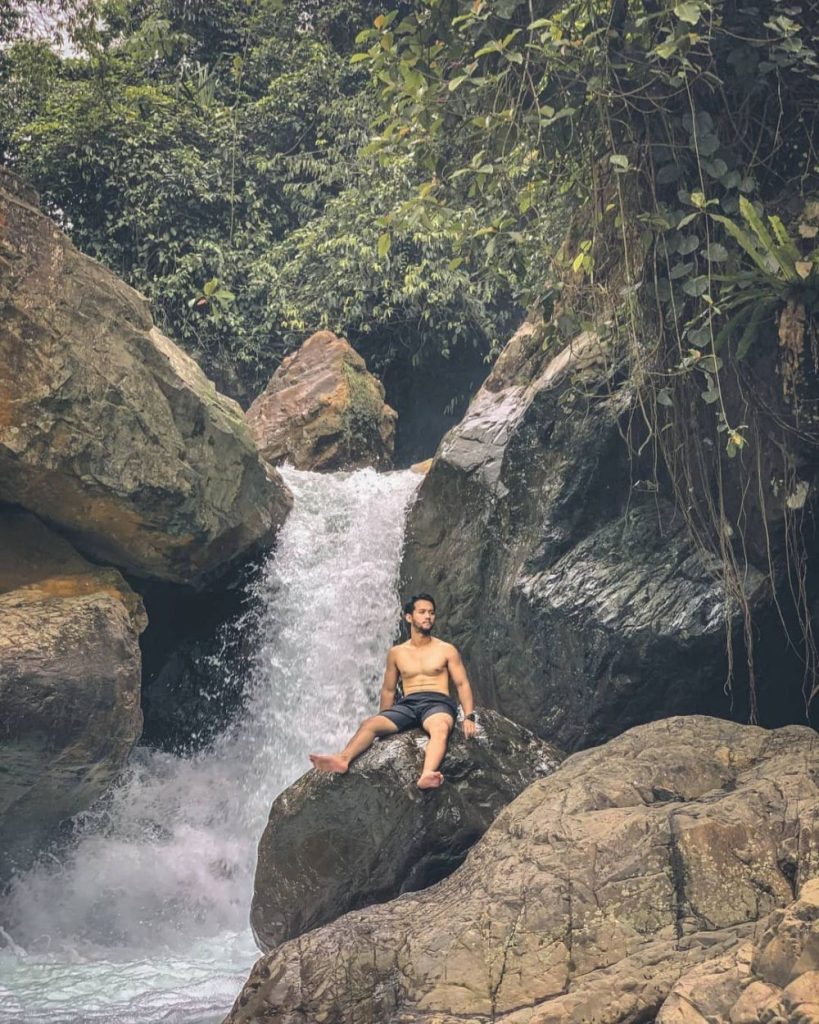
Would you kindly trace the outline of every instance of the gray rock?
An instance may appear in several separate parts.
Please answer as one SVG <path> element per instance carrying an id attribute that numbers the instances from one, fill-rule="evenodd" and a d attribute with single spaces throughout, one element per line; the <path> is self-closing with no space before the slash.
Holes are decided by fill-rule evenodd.
<path id="1" fill-rule="evenodd" d="M 271 541 L 290 504 L 290 495 L 276 472 L 259 458 L 238 404 L 218 393 L 196 364 L 153 325 L 146 300 L 100 265 L 79 253 L 65 236 L 34 204 L 32 194 L 7 172 L 0 170 L 0 258 L 4 267 L 0 293 L 0 499 L 21 505 L 60 528 L 82 552 L 140 575 L 196 584 Z"/>
<path id="2" fill-rule="evenodd" d="M 269 949 L 352 910 L 428 886 L 451 873 L 502 808 L 534 780 L 553 771 L 564 755 L 493 711 L 481 711 L 478 736 L 466 742 L 459 726 L 451 737 L 443 767 L 445 782 L 440 790 L 421 792 L 416 787 L 427 737 L 419 729 L 381 741 L 354 762 L 346 776 L 309 772 L 275 800 L 259 849 L 251 922 L 260 949 Z"/>
<path id="3" fill-rule="evenodd" d="M 574 749 L 602 741 L 635 724 L 668 714 L 702 712 L 725 715 L 725 602 L 714 564 L 693 547 L 683 523 L 666 500 L 633 486 L 640 465 L 632 465 L 620 431 L 633 399 L 629 387 L 609 387 L 594 336 L 583 335 L 555 357 L 542 352 L 543 328 L 528 322 L 512 339 L 461 423 L 444 438 L 410 514 L 402 573 L 408 592 L 429 591 L 437 598 L 440 623 L 461 650 L 481 700 L 565 748 Z M 761 588 L 763 575 L 750 567 L 745 590 L 752 604 Z"/>
<path id="4" fill-rule="evenodd" d="M 756 922 L 789 903 L 819 870 L 819 742 L 811 729 L 795 726 L 772 731 L 701 717 L 667 719 L 633 729 L 604 746 L 572 755 L 551 775 L 532 784 L 501 813 L 458 870 L 434 887 L 345 916 L 281 946 L 258 961 L 226 1021 L 232 1024 L 256 1022 L 346 1024 L 635 1024 L 652 1020 L 674 985 L 690 968 L 736 948 L 753 934 Z"/>

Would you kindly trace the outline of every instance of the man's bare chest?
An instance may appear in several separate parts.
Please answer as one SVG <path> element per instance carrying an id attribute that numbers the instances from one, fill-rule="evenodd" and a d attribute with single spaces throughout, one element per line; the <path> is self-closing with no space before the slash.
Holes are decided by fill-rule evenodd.
<path id="1" fill-rule="evenodd" d="M 439 676 L 447 672 L 447 661 L 445 651 L 439 647 L 434 650 L 415 652 L 400 649 L 396 654 L 396 665 L 401 676 L 405 680 L 419 675 L 428 676 Z"/>

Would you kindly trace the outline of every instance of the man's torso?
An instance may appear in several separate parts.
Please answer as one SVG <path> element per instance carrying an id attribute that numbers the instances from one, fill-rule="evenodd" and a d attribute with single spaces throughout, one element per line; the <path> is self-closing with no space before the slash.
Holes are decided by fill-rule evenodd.
<path id="1" fill-rule="evenodd" d="M 394 649 L 396 665 L 401 678 L 402 689 L 405 695 L 425 691 L 434 691 L 449 695 L 450 691 L 447 659 L 451 645 L 434 638 L 429 644 L 418 646 L 407 643 L 397 645 Z"/>

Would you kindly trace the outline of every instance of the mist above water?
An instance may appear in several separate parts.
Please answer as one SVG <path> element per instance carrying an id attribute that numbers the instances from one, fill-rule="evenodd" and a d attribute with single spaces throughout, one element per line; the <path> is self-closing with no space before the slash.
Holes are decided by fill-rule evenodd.
<path id="1" fill-rule="evenodd" d="M 378 474 L 370 470 L 324 476 L 288 469 L 283 472 L 296 500 L 276 548 L 253 587 L 251 610 L 240 625 L 257 638 L 242 716 L 206 749 L 188 758 L 138 747 L 118 785 L 89 811 L 76 819 L 72 847 L 43 861 L 15 881 L 0 912 L 7 948 L 0 953 L 0 1022 L 143 1024 L 214 1020 L 225 1010 L 254 955 L 247 925 L 257 847 L 273 798 L 309 768 L 308 751 L 339 749 L 361 717 L 373 712 L 386 654 L 399 622 L 398 576 L 406 513 L 419 479 L 410 472 Z"/>

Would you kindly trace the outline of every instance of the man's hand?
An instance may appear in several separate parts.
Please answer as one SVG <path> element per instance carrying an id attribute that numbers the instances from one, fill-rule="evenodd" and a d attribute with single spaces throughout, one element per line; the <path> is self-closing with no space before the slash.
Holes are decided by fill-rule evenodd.
<path id="1" fill-rule="evenodd" d="M 476 723 L 473 721 L 468 719 L 464 719 L 463 724 L 463 732 L 466 739 L 469 739 L 474 737 L 476 733 Z"/>

